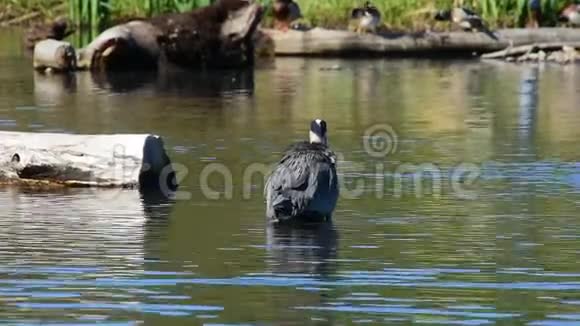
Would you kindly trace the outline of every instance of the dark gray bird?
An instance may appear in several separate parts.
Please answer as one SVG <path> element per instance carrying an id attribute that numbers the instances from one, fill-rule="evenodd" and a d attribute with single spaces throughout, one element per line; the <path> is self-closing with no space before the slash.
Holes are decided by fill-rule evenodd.
<path id="1" fill-rule="evenodd" d="M 266 201 L 266 213 L 271 222 L 284 222 L 294 220 L 315 221 L 330 220 L 338 199 L 339 189 L 336 168 L 336 156 L 327 146 L 327 126 L 325 121 L 318 119 L 311 121 L 310 136 L 310 141 L 297 143 L 291 146 L 285 153 L 266 182 L 264 193 Z"/>

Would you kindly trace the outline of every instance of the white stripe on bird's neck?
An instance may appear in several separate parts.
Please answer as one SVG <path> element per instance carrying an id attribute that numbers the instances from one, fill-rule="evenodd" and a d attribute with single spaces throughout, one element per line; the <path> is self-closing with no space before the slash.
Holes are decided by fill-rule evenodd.
<path id="1" fill-rule="evenodd" d="M 322 138 L 312 131 L 310 131 L 309 134 L 310 143 L 318 143 L 326 145 L 327 141 L 326 137 L 324 137 Z"/>

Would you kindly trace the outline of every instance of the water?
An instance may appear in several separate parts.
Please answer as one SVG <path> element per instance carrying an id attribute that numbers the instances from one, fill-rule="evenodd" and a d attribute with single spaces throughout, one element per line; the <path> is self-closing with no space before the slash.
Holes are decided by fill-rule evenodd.
<path id="1" fill-rule="evenodd" d="M 359 61 L 283 59 L 247 72 L 177 73 L 157 77 L 145 74 L 42 76 L 32 73 L 30 61 L 19 48 L 19 33 L 0 32 L 0 129 L 16 131 L 50 131 L 76 133 L 152 132 L 163 136 L 171 159 L 185 172 L 177 199 L 171 201 L 133 191 L 77 190 L 34 192 L 8 188 L 0 189 L 0 324 L 84 324 L 127 325 L 143 322 L 152 324 L 263 325 L 427 324 L 432 325 L 580 325 L 580 223 L 577 212 L 580 201 L 579 128 L 580 73 L 577 67 L 512 65 L 466 61 L 387 60 Z M 265 223 L 260 177 L 243 180 L 249 168 L 268 167 L 291 141 L 305 139 L 309 122 L 314 116 L 327 119 L 331 146 L 340 155 L 340 178 L 345 182 L 333 225 L 305 228 L 270 229 Z M 204 168 L 230 172 L 233 182 L 230 194 L 217 172 L 203 179 Z M 383 127 L 391 141 L 380 148 L 380 135 L 367 133 Z M 422 183 L 422 189 L 413 188 L 414 176 Z M 406 174 L 421 168 L 426 173 Z"/>

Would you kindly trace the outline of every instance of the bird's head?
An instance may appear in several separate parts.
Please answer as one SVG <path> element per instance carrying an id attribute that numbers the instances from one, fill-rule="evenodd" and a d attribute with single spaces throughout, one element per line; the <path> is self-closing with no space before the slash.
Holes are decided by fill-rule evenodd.
<path id="1" fill-rule="evenodd" d="M 438 11 L 437 11 L 434 18 L 439 21 L 447 21 L 451 19 L 451 10 L 440 10 Z"/>
<path id="2" fill-rule="evenodd" d="M 580 5 L 569 5 L 563 9 L 560 14 L 558 18 L 559 18 L 559 21 L 564 22 L 569 22 L 571 16 L 579 11 Z"/>
<path id="3" fill-rule="evenodd" d="M 318 143 L 326 145 L 327 143 L 327 125 L 325 121 L 320 119 L 316 119 L 311 122 L 311 123 L 309 135 L 310 141 L 310 143 Z"/>

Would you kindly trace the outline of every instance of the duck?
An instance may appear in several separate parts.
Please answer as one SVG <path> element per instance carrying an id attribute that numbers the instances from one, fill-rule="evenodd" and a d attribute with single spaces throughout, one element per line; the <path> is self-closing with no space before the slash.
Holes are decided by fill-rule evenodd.
<path id="1" fill-rule="evenodd" d="M 560 14 L 559 19 L 561 22 L 565 22 L 574 27 L 580 26 L 580 4 L 571 4 L 564 8 Z"/>
<path id="2" fill-rule="evenodd" d="M 75 31 L 71 26 L 70 22 L 65 18 L 60 18 L 49 24 L 39 24 L 31 26 L 26 33 L 25 36 L 24 42 L 27 49 L 32 50 L 36 44 L 40 41 L 47 39 L 63 40 L 70 35 Z"/>
<path id="3" fill-rule="evenodd" d="M 449 21 L 460 27 L 461 29 L 465 31 L 482 32 L 494 39 L 497 40 L 497 37 L 488 29 L 485 21 L 475 12 L 465 7 L 456 7 L 446 10 L 441 10 L 437 12 L 435 16 L 435 20 L 442 21 Z"/>
<path id="4" fill-rule="evenodd" d="M 540 27 L 540 23 L 542 19 L 542 11 L 541 0 L 529 0 L 528 3 L 528 15 L 526 27 L 529 28 L 536 28 Z"/>
<path id="5" fill-rule="evenodd" d="M 295 1 L 291 0 L 274 0 L 272 9 L 274 18 L 274 28 L 280 30 L 284 31 L 288 31 L 292 27 L 292 23 L 302 17 L 301 11 L 299 5 Z"/>
<path id="6" fill-rule="evenodd" d="M 377 28 L 380 24 L 381 20 L 381 13 L 370 1 L 366 1 L 363 7 L 354 8 L 351 12 L 350 20 L 349 29 L 354 31 L 358 33 L 369 32 L 376 33 Z"/>
<path id="7" fill-rule="evenodd" d="M 330 221 L 339 197 L 339 187 L 336 166 L 336 156 L 333 151 L 329 149 L 327 139 L 327 123 L 321 119 L 311 120 L 309 135 L 309 141 L 298 142 L 289 147 L 268 177 L 264 189 L 264 194 L 266 202 L 266 214 L 269 221 L 276 224 L 295 221 L 316 222 Z"/>

